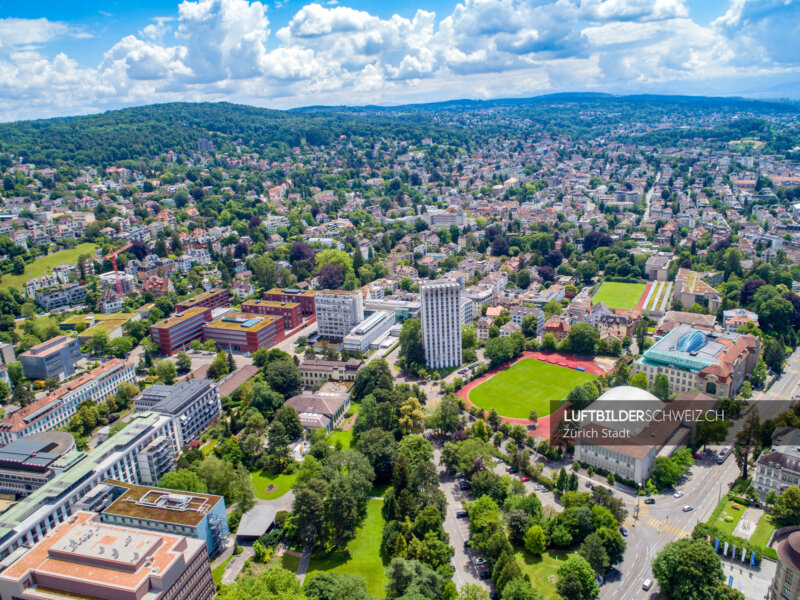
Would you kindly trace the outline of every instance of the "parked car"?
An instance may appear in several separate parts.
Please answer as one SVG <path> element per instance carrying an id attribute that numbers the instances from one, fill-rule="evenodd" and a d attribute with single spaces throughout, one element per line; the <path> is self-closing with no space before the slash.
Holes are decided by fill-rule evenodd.
<path id="1" fill-rule="evenodd" d="M 695 460 L 699 460 L 702 459 L 702 454 L 698 453 L 693 453 L 692 455 Z"/>
<path id="2" fill-rule="evenodd" d="M 530 477 L 526 476 L 522 476 L 521 479 L 522 482 L 528 482 L 530 481 Z"/>
<path id="3" fill-rule="evenodd" d="M 475 559 L 475 563 L 477 566 L 481 566 L 486 564 L 486 559 L 482 557 L 479 557 Z"/>
<path id="4" fill-rule="evenodd" d="M 465 552 L 469 552 L 470 548 L 470 542 L 469 540 L 465 540 L 464 543 L 464 550 Z"/>
<path id="5" fill-rule="evenodd" d="M 465 479 L 460 479 L 459 481 L 458 479 L 459 486 L 461 490 L 466 490 L 470 489 L 470 485 L 468 481 Z"/>
<path id="6" fill-rule="evenodd" d="M 644 582 L 642 586 L 642 589 L 646 591 L 650 590 L 653 584 L 653 580 L 648 578 Z"/>
<path id="7" fill-rule="evenodd" d="M 479 576 L 479 580 L 486 580 L 491 578 L 491 572 L 488 570 L 482 570 L 478 572 Z"/>
<path id="8" fill-rule="evenodd" d="M 651 505 L 655 504 L 656 502 L 656 500 L 652 498 L 648 498 L 644 500 L 644 504 Z"/>
<path id="9" fill-rule="evenodd" d="M 621 526 L 620 526 L 619 530 L 621 534 L 623 537 L 627 537 L 628 536 L 628 532 L 626 528 Z"/>
<path id="10" fill-rule="evenodd" d="M 468 517 L 468 515 L 467 511 L 463 510 L 460 510 L 456 512 L 456 517 L 459 518 L 464 518 Z"/>
<path id="11" fill-rule="evenodd" d="M 693 510 L 695 508 L 691 505 L 686 505 L 682 507 L 683 512 L 689 512 Z"/>
<path id="12" fill-rule="evenodd" d="M 684 492 L 682 491 L 678 491 L 674 493 L 674 498 L 681 498 L 684 494 Z"/>
<path id="13" fill-rule="evenodd" d="M 518 473 L 518 469 L 510 466 L 506 468 L 506 471 L 511 474 L 515 474 Z"/>

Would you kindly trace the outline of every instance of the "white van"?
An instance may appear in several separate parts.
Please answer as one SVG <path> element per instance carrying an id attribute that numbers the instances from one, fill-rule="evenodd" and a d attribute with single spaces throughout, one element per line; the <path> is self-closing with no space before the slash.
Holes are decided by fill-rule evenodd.
<path id="1" fill-rule="evenodd" d="M 648 578 L 644 582 L 642 586 L 642 589 L 646 591 L 650 590 L 653 584 L 653 580 Z"/>

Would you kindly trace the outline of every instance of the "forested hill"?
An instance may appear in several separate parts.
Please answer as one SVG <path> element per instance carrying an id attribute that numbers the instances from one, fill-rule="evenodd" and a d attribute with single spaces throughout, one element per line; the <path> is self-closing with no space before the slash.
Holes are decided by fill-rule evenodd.
<path id="1" fill-rule="evenodd" d="M 22 156 L 25 162 L 54 165 L 63 162 L 74 164 L 102 166 L 129 159 L 151 158 L 169 150 L 182 151 L 196 150 L 198 138 L 211 139 L 219 149 L 229 142 L 240 140 L 247 146 L 258 150 L 266 158 L 285 156 L 291 146 L 297 146 L 304 142 L 313 145 L 327 144 L 339 136 L 396 137 L 411 141 L 430 137 L 441 143 L 458 143 L 463 132 L 457 129 L 438 126 L 431 120 L 411 116 L 361 115 L 336 112 L 301 114 L 226 103 L 168 103 L 113 111 L 87 116 L 16 122 L 0 124 L 0 151 Z"/>
<path id="2" fill-rule="evenodd" d="M 762 116 L 779 113 L 800 112 L 800 104 L 788 102 L 680 96 L 612 96 L 603 94 L 576 93 L 548 95 L 525 99 L 467 100 L 389 107 L 312 107 L 283 111 L 226 103 L 169 103 L 111 111 L 94 115 L 0 124 L 0 152 L 10 152 L 27 162 L 55 166 L 61 164 L 105 166 L 127 160 L 151 159 L 169 150 L 184 152 L 196 150 L 198 138 L 212 139 L 217 149 L 224 150 L 228 144 L 239 141 L 265 159 L 280 159 L 288 155 L 291 147 L 303 144 L 325 145 L 342 135 L 367 139 L 374 143 L 398 138 L 414 144 L 427 137 L 439 144 L 465 147 L 472 136 L 524 136 L 536 133 L 590 138 L 610 132 L 621 123 L 654 122 L 662 118 L 682 123 L 707 114 Z M 668 130 L 652 137 L 654 142 L 675 142 L 697 133 L 693 130 Z M 797 142 L 797 131 L 783 132 L 777 149 L 782 152 Z M 502 115 L 517 117 L 518 124 L 525 120 L 524 128 L 510 130 Z M 775 132 L 764 131 L 765 143 L 777 142 Z M 480 119 L 469 118 L 469 113 L 482 115 Z"/>

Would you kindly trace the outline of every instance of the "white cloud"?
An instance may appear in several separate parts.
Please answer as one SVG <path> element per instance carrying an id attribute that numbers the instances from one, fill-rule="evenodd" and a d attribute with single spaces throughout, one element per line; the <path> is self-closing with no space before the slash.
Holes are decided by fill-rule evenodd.
<path id="1" fill-rule="evenodd" d="M 59 39 L 87 35 L 61 22 L 0 18 L 0 118 L 65 114 L 133 104 L 173 100 L 229 100 L 284 107 L 320 103 L 394 103 L 462 97 L 497 97 L 526 95 L 559 90 L 647 91 L 656 89 L 701 90 L 703 82 L 740 81 L 765 74 L 777 80 L 799 70 L 800 47 L 790 42 L 800 38 L 800 4 L 791 0 L 731 0 L 708 27 L 695 22 L 684 0 L 463 0 L 447 15 L 423 11 L 384 18 L 328 0 L 302 6 L 273 36 L 265 2 L 244 0 L 183 0 L 174 14 L 157 18 L 138 32 L 121 38 L 92 65 L 81 65 L 57 48 Z"/>

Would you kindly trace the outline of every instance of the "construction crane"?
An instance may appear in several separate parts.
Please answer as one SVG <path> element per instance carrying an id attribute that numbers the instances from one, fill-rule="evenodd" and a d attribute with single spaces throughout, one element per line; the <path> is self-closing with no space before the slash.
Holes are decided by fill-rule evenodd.
<path id="1" fill-rule="evenodd" d="M 116 251 L 112 251 L 105 259 L 111 259 L 113 267 L 114 272 L 116 276 L 116 286 L 118 294 L 122 295 L 122 288 L 119 276 L 116 259 L 116 256 L 132 247 L 132 243 L 127 243 Z"/>

